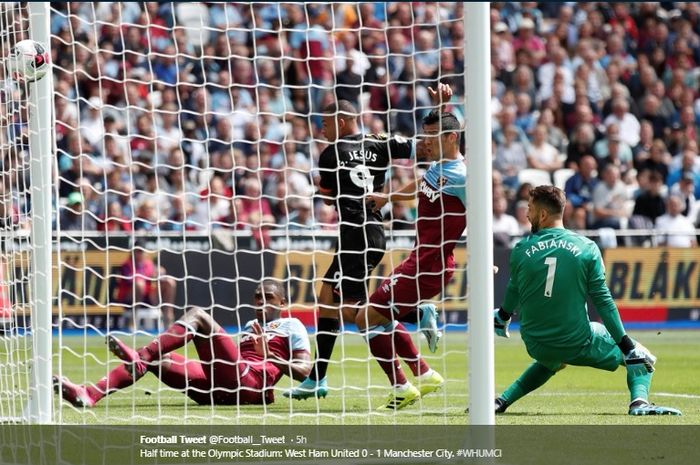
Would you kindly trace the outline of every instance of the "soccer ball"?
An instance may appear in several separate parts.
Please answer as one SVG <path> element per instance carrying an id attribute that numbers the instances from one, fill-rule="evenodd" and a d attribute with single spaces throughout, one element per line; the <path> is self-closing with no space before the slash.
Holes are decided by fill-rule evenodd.
<path id="1" fill-rule="evenodd" d="M 7 67 L 12 78 L 18 81 L 29 82 L 34 82 L 46 75 L 50 68 L 49 55 L 44 46 L 36 41 L 30 40 L 22 40 L 13 47 L 7 60 Z"/>

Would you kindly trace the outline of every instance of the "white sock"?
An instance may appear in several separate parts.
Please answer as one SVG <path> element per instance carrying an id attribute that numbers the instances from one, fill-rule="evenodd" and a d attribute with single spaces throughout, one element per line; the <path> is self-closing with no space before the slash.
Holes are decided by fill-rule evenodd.
<path id="1" fill-rule="evenodd" d="M 434 371 L 432 368 L 426 372 L 417 377 L 416 379 L 420 380 L 427 379 L 433 375 Z"/>

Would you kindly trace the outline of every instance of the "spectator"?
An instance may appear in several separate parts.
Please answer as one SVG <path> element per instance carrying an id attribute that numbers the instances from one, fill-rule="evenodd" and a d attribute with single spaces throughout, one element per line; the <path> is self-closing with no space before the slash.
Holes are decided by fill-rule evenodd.
<path id="1" fill-rule="evenodd" d="M 678 121 L 680 124 L 683 135 L 685 136 L 686 140 L 698 141 L 698 136 L 696 120 L 695 113 L 691 105 L 687 105 L 680 108 L 679 113 Z"/>
<path id="2" fill-rule="evenodd" d="M 123 214 L 122 207 L 118 201 L 113 201 L 108 204 L 106 215 L 100 218 L 98 225 L 98 230 L 103 231 L 121 231 L 128 232 L 132 231 L 132 225 L 130 219 Z"/>
<path id="3" fill-rule="evenodd" d="M 566 134 L 555 123 L 554 114 L 550 108 L 544 108 L 541 113 L 538 120 L 538 125 L 544 125 L 547 130 L 547 142 L 554 147 L 555 147 L 560 154 L 565 154 L 568 144 L 568 140 Z"/>
<path id="4" fill-rule="evenodd" d="M 678 182 L 671 186 L 670 191 L 671 195 L 677 196 L 681 199 L 683 206 L 682 215 L 690 218 L 693 213 L 698 207 L 695 195 L 695 174 L 686 171 Z"/>
<path id="5" fill-rule="evenodd" d="M 557 149 L 547 142 L 547 128 L 543 125 L 539 125 L 534 129 L 533 136 L 533 140 L 528 153 L 528 165 L 532 168 L 546 171 L 551 174 L 563 166 L 563 162 Z"/>
<path id="6" fill-rule="evenodd" d="M 659 78 L 654 84 L 652 88 L 652 94 L 658 99 L 660 104 L 658 109 L 657 114 L 668 121 L 675 115 L 676 111 L 673 103 L 667 95 L 665 83 Z"/>
<path id="7" fill-rule="evenodd" d="M 78 192 L 73 192 L 68 195 L 66 207 L 60 207 L 61 215 L 59 229 L 65 231 L 95 231 L 97 225 L 95 218 L 90 212 L 84 209 L 84 200 L 82 195 Z"/>
<path id="8" fill-rule="evenodd" d="M 81 134 L 90 145 L 95 147 L 101 144 L 105 134 L 102 111 L 102 101 L 98 96 L 93 96 L 88 100 L 87 111 L 80 121 L 80 128 Z"/>
<path id="9" fill-rule="evenodd" d="M 567 149 L 567 157 L 565 162 L 566 168 L 577 169 L 581 158 L 586 155 L 593 154 L 593 149 L 595 137 L 594 127 L 590 124 L 579 124 L 576 128 Z"/>
<path id="10" fill-rule="evenodd" d="M 237 212 L 237 217 L 239 228 L 244 229 L 251 230 L 261 247 L 269 242 L 269 238 L 268 229 L 275 224 L 275 220 L 268 199 L 261 196 L 261 186 L 259 181 L 254 178 L 250 178 L 245 181 L 243 196 L 240 197 L 240 208 Z"/>
<path id="11" fill-rule="evenodd" d="M 593 206 L 592 202 L 594 190 L 598 182 L 596 175 L 597 163 L 594 157 L 590 155 L 586 155 L 581 158 L 580 165 L 578 172 L 568 179 L 565 184 L 564 190 L 566 194 L 567 202 L 564 214 L 565 224 L 572 228 L 581 230 L 587 228 L 589 214 L 592 214 Z"/>
<path id="12" fill-rule="evenodd" d="M 666 183 L 669 188 L 681 180 L 682 177 L 687 173 L 692 173 L 695 180 L 695 194 L 696 198 L 700 198 L 700 170 L 697 164 L 697 153 L 689 148 L 683 151 L 681 157 L 681 166 L 678 168 L 670 172 L 666 180 Z"/>
<path id="13" fill-rule="evenodd" d="M 576 56 L 571 64 L 575 70 L 582 65 L 588 66 L 587 88 L 591 101 L 598 109 L 605 97 L 604 90 L 608 83 L 608 79 L 605 70 L 598 59 L 598 54 L 591 39 L 583 39 L 578 43 Z"/>
<path id="14" fill-rule="evenodd" d="M 523 18 L 518 27 L 518 33 L 516 37 L 513 41 L 513 45 L 516 51 L 520 49 L 526 49 L 532 54 L 533 62 L 535 66 L 539 65 L 543 60 L 545 56 L 545 46 L 543 40 L 535 34 L 535 24 L 533 20 L 529 18 Z"/>
<path id="15" fill-rule="evenodd" d="M 596 142 L 593 147 L 593 151 L 599 162 L 609 156 L 611 151 L 611 146 L 614 145 L 615 156 L 628 167 L 632 165 L 633 159 L 633 153 L 631 148 L 628 144 L 621 140 L 620 133 L 620 129 L 619 125 L 615 123 L 610 123 L 606 129 L 606 137 Z"/>
<path id="16" fill-rule="evenodd" d="M 149 208 L 153 209 L 154 216 L 148 215 L 148 217 L 157 222 L 159 218 L 163 218 L 169 216 L 170 203 L 170 199 L 167 193 L 168 189 L 167 182 L 154 171 L 148 171 L 143 177 L 144 183 L 138 193 L 133 196 L 133 203 L 139 206 L 143 205 L 146 201 L 151 201 Z"/>
<path id="17" fill-rule="evenodd" d="M 523 169 L 527 168 L 527 158 L 524 146 L 517 140 L 518 133 L 517 128 L 513 125 L 508 125 L 504 131 L 504 143 L 498 145 L 495 153 L 494 168 L 500 171 L 504 176 L 503 183 L 512 188 L 518 187 L 518 173 Z"/>
<path id="18" fill-rule="evenodd" d="M 58 12 L 50 18 L 55 37 L 52 60 L 59 71 L 55 76 L 56 138 L 60 206 L 80 186 L 85 211 L 102 218 L 112 202 L 118 202 L 125 217 L 131 219 L 146 198 L 156 198 L 158 226 L 193 228 L 192 217 L 203 222 L 197 229 L 239 224 L 230 191 L 242 196 L 249 178 L 258 180 L 268 200 L 278 193 L 278 184 L 291 178 L 291 186 L 312 185 L 313 167 L 321 148 L 318 119 L 309 113 L 337 92 L 354 100 L 371 99 L 359 105 L 381 110 L 383 119 L 367 119 L 367 127 L 393 127 L 408 137 L 416 134 L 426 98 L 415 80 L 439 78 L 460 83 L 455 101 L 462 100 L 464 66 L 462 4 L 390 4 L 386 9 L 372 4 L 254 6 L 202 4 L 207 34 L 200 50 L 171 5 L 157 3 L 88 6 L 70 3 L 52 5 Z M 659 171 L 672 191 L 691 184 L 686 173 L 694 173 L 695 197 L 700 193 L 700 159 L 697 147 L 700 101 L 697 97 L 700 51 L 697 27 L 698 7 L 692 2 L 676 4 L 670 14 L 664 5 L 591 3 L 569 4 L 523 3 L 491 4 L 493 76 L 494 151 L 505 149 L 505 128 L 516 124 L 518 142 L 529 156 L 533 121 L 546 126 L 548 143 L 567 155 L 566 166 L 580 171 L 582 157 L 593 154 L 602 165 L 611 161 L 626 170 L 631 146 L 637 171 Z M 213 176 L 221 178 L 225 192 L 220 202 L 205 189 L 204 202 L 195 197 Z M 299 155 L 287 170 L 286 155 L 268 142 L 294 141 Z M 600 122 L 617 124 L 621 141 L 617 144 L 607 128 L 603 139 Z M 277 224 L 287 222 L 287 202 L 275 203 Z M 515 189 L 518 179 L 508 166 L 501 175 Z M 291 189 L 286 195 L 309 198 L 309 189 Z M 213 218 L 208 206 L 220 203 L 223 217 Z M 26 137 L 29 128 L 20 122 L 11 130 Z M 12 206 L 14 216 L 22 215 L 22 205 Z M 682 162 L 686 150 L 693 154 L 693 161 Z"/>
<path id="19" fill-rule="evenodd" d="M 89 212 L 96 218 L 97 218 L 104 213 L 105 207 L 103 195 L 97 189 L 87 178 L 79 178 L 77 181 L 77 186 L 82 197 L 83 201 L 83 209 L 88 212 Z"/>
<path id="20" fill-rule="evenodd" d="M 508 72 L 513 72 L 515 61 L 515 55 L 510 32 L 507 25 L 502 22 L 497 22 L 493 28 L 493 33 L 491 39 L 492 62 L 496 67 L 498 71 L 502 70 Z"/>
<path id="21" fill-rule="evenodd" d="M 669 164 L 671 158 L 662 139 L 655 139 L 651 146 L 648 157 L 645 161 L 639 164 L 639 170 L 650 170 L 659 173 L 662 177 L 663 182 L 666 182 L 668 175 Z"/>
<path id="22" fill-rule="evenodd" d="M 514 124 L 521 129 L 524 133 L 529 134 L 533 131 L 535 125 L 539 114 L 532 111 L 532 101 L 530 97 L 527 93 L 519 93 L 516 97 L 516 110 L 517 112 L 515 122 Z"/>
<path id="23" fill-rule="evenodd" d="M 620 172 L 622 177 L 625 177 L 632 167 L 631 151 L 627 153 L 627 158 L 623 160 L 621 152 L 622 152 L 621 147 L 622 141 L 618 135 L 611 135 L 607 141 L 607 156 L 599 161 L 599 166 L 602 172 L 607 165 L 613 165 L 617 167 Z"/>
<path id="24" fill-rule="evenodd" d="M 514 127 L 517 133 L 517 139 L 524 148 L 529 147 L 529 140 L 527 134 L 522 129 L 515 125 L 516 117 L 517 113 L 515 107 L 515 103 L 513 99 L 513 106 L 505 103 L 503 109 L 499 115 L 498 124 L 494 127 L 492 137 L 498 145 L 505 142 L 505 128 L 510 126 Z M 503 98 L 504 101 L 509 94 L 507 93 Z"/>
<path id="25" fill-rule="evenodd" d="M 679 196 L 673 194 L 669 196 L 667 204 L 667 213 L 657 218 L 655 225 L 657 232 L 661 234 L 659 238 L 659 244 L 675 248 L 688 248 L 697 246 L 697 242 L 695 236 L 695 228 L 692 222 L 682 214 L 684 204 L 682 200 Z"/>
<path id="26" fill-rule="evenodd" d="M 123 262 L 118 275 L 115 290 L 114 301 L 120 304 L 128 306 L 134 311 L 141 306 L 145 306 L 162 309 L 163 314 L 164 326 L 169 327 L 174 321 L 174 304 L 176 288 L 176 282 L 174 278 L 167 275 L 166 269 L 162 266 L 158 266 L 146 252 L 143 243 L 139 241 L 132 251 L 131 255 Z"/>
<path id="27" fill-rule="evenodd" d="M 156 132 L 157 136 L 156 147 L 158 154 L 169 154 L 173 149 L 178 148 L 182 139 L 182 132 L 177 125 L 177 106 L 174 104 L 167 104 L 163 106 L 162 111 L 158 112 L 159 118 L 156 127 Z"/>
<path id="28" fill-rule="evenodd" d="M 664 185 L 662 175 L 655 171 L 651 171 L 648 176 L 647 187 L 639 195 L 636 199 L 632 214 L 643 216 L 648 219 L 653 223 L 657 218 L 666 213 L 666 201 L 662 193 Z"/>
<path id="29" fill-rule="evenodd" d="M 208 188 L 200 193 L 201 199 L 196 205 L 191 220 L 199 228 L 205 229 L 221 227 L 222 223 L 227 224 L 226 220 L 231 214 L 231 202 L 232 194 L 231 190 L 226 187 L 220 176 L 214 176 L 210 179 Z"/>
<path id="30" fill-rule="evenodd" d="M 161 229 L 165 231 L 188 231 L 207 230 L 203 226 L 196 223 L 193 216 L 194 210 L 194 206 L 189 201 L 187 195 L 177 194 L 172 199 L 172 206 L 170 210 L 170 214 L 168 218 L 160 223 Z"/>
<path id="31" fill-rule="evenodd" d="M 515 206 L 515 218 L 518 224 L 519 232 L 519 236 L 524 236 L 531 233 L 531 224 L 527 216 L 528 208 L 528 202 L 524 200 L 518 200 Z"/>
<path id="32" fill-rule="evenodd" d="M 565 93 L 569 93 L 573 92 L 574 77 L 570 65 L 566 51 L 559 45 L 554 45 L 550 53 L 551 57 L 551 61 L 542 65 L 537 72 L 538 78 L 540 85 L 538 95 L 538 101 L 544 101 L 550 98 L 554 93 L 555 81 L 558 81 L 566 89 Z"/>
<path id="33" fill-rule="evenodd" d="M 619 63 L 622 67 L 623 74 L 626 74 L 636 66 L 636 61 L 632 55 L 628 53 L 625 47 L 624 39 L 621 34 L 614 33 L 607 36 L 606 53 L 601 59 L 601 65 L 605 68 L 609 67 L 612 63 Z"/>
<path id="34" fill-rule="evenodd" d="M 313 230 L 315 226 L 313 215 L 312 205 L 310 201 L 305 200 L 301 200 L 296 202 L 290 214 L 289 214 L 287 226 L 289 230 Z"/>
<path id="35" fill-rule="evenodd" d="M 621 219 L 626 218 L 625 203 L 628 199 L 627 189 L 624 184 L 620 179 L 620 172 L 618 167 L 613 164 L 608 164 L 602 171 L 601 180 L 594 189 L 593 194 L 593 223 L 592 227 L 595 229 L 604 228 L 621 229 Z"/>
<path id="36" fill-rule="evenodd" d="M 534 74 L 529 66 L 521 65 L 516 68 L 513 79 L 512 87 L 515 95 L 526 94 L 531 102 L 535 101 L 537 90 L 535 84 Z"/>
<path id="37" fill-rule="evenodd" d="M 618 124 L 620 129 L 620 136 L 621 140 L 631 147 L 637 146 L 639 140 L 640 124 L 636 117 L 631 113 L 629 111 L 629 104 L 625 99 L 618 97 L 612 101 L 612 113 L 605 119 L 604 123 L 606 127 L 613 123 Z"/>
<path id="38" fill-rule="evenodd" d="M 136 231 L 140 231 L 157 232 L 159 229 L 159 224 L 161 219 L 165 219 L 166 216 L 161 213 L 157 208 L 154 199 L 146 198 L 141 202 L 136 211 L 135 220 L 132 228 Z"/>
<path id="39" fill-rule="evenodd" d="M 511 239 L 520 235 L 520 227 L 516 219 L 512 216 L 506 213 L 508 203 L 506 198 L 502 196 L 498 196 L 493 199 L 493 224 L 494 244 L 507 247 L 511 245 Z"/>
<path id="40" fill-rule="evenodd" d="M 363 76 L 357 73 L 355 63 L 352 57 L 347 56 L 344 61 L 343 70 L 337 73 L 336 78 L 335 96 L 337 100 L 347 100 L 359 107 L 359 102 L 362 88 Z M 367 63 L 369 67 L 369 61 Z"/>
<path id="41" fill-rule="evenodd" d="M 639 170 L 649 157 L 654 139 L 653 128 L 651 123 L 643 119 L 640 123 L 640 141 L 637 146 L 633 147 L 632 150 L 635 168 Z"/>
<path id="42" fill-rule="evenodd" d="M 427 29 L 422 29 L 418 34 L 416 42 L 416 49 L 414 53 L 414 61 L 417 73 L 417 78 L 421 79 L 425 79 L 434 77 L 438 69 L 439 61 L 439 53 L 435 48 L 436 38 L 434 33 Z"/>
<path id="43" fill-rule="evenodd" d="M 665 129 L 669 126 L 669 120 L 660 114 L 660 109 L 661 103 L 655 95 L 651 94 L 648 94 L 643 98 L 641 107 L 642 111 L 641 115 L 641 119 L 648 121 L 652 124 L 654 136 L 656 138 L 663 137 Z"/>

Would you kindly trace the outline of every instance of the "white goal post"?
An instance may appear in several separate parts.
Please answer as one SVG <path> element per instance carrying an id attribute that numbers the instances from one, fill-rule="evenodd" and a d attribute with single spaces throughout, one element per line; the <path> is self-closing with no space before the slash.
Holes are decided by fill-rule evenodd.
<path id="1" fill-rule="evenodd" d="M 2 317 L 0 332 L 0 422 L 53 423 L 52 352 L 52 201 L 53 192 L 52 169 L 54 156 L 53 143 L 53 82 L 51 73 L 34 83 L 20 82 L 12 79 L 3 55 L 0 104 L 0 157 L 2 161 L 2 212 L 0 263 L 0 313 Z M 0 21 L 3 27 L 0 44 L 4 56 L 19 40 L 32 39 L 50 50 L 49 2 L 34 2 L 24 5 L 4 1 L 0 6 Z"/>
<path id="2" fill-rule="evenodd" d="M 53 143 L 53 82 L 52 73 L 50 72 L 41 79 L 29 85 L 29 132 L 31 193 L 32 201 L 31 219 L 32 225 L 32 283 L 31 290 L 34 301 L 31 319 L 33 339 L 33 355 L 34 363 L 30 393 L 29 422 L 34 423 L 49 423 L 53 421 L 52 354 L 52 323 L 53 293 L 52 276 L 52 195 L 54 191 L 52 176 L 53 161 L 55 154 Z M 49 25 L 49 2 L 29 2 L 30 38 L 44 45 L 49 54 L 51 45 Z"/>
<path id="3" fill-rule="evenodd" d="M 495 394 L 494 365 L 494 341 L 492 309 L 494 300 L 493 276 L 483 271 L 492 269 L 493 263 L 492 201 L 491 178 L 491 157 L 483 154 L 491 154 L 491 120 L 486 114 L 490 104 L 491 86 L 489 3 L 476 2 L 465 4 L 465 61 L 470 64 L 465 69 L 465 96 L 468 169 L 467 199 L 479 199 L 479 208 L 468 208 L 468 248 L 470 252 L 470 264 L 468 268 L 469 296 L 469 343 L 469 396 L 470 423 L 474 425 L 495 425 L 493 399 Z"/>

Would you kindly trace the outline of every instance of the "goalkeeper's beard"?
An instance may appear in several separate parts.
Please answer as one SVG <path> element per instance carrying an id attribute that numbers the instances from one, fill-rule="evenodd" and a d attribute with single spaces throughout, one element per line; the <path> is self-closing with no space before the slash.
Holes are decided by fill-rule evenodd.
<path id="1" fill-rule="evenodd" d="M 535 221 L 531 221 L 531 232 L 532 234 L 536 234 L 540 229 L 539 221 L 537 220 L 533 220 Z"/>

